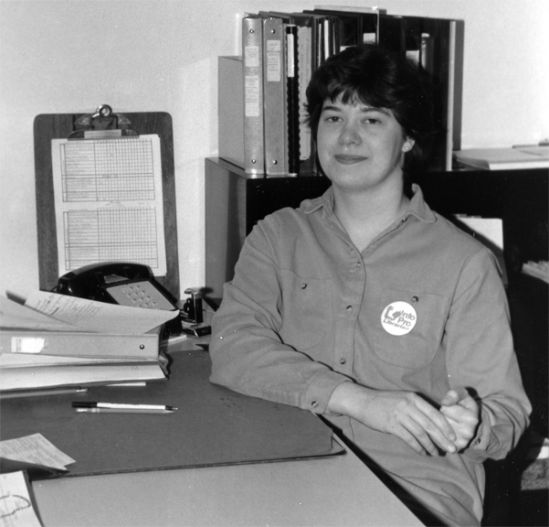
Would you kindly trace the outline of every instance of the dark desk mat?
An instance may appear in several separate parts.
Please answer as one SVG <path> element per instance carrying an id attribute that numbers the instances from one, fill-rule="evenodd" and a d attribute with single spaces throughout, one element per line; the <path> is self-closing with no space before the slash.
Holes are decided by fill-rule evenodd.
<path id="1" fill-rule="evenodd" d="M 84 394 L 8 399 L 1 401 L 0 416 L 0 439 L 9 439 L 39 432 L 61 450 L 76 460 L 65 476 L 71 476 L 274 461 L 324 456 L 342 453 L 342 449 L 333 441 L 331 430 L 315 416 L 307 411 L 238 394 L 209 382 L 210 360 L 207 352 L 197 350 L 173 353 L 170 381 L 150 383 L 145 387 L 120 388 L 108 387 L 92 387 Z M 174 414 L 94 414 L 78 413 L 70 407 L 73 400 L 85 400 L 173 405 L 179 408 Z"/>

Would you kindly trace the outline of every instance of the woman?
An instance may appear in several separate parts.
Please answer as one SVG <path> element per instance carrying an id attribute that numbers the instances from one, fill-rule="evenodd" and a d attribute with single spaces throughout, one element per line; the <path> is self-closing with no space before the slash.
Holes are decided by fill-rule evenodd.
<path id="1" fill-rule="evenodd" d="M 211 381 L 246 394 L 296 406 L 323 415 L 355 447 L 384 472 L 410 500 L 411 506 L 428 524 L 477 525 L 481 522 L 484 487 L 483 460 L 504 457 L 515 444 L 528 422 L 530 404 L 524 392 L 514 352 L 505 295 L 493 253 L 427 207 L 419 187 L 405 188 L 403 165 L 405 157 L 419 150 L 429 128 L 429 102 L 420 71 L 404 58 L 373 46 L 352 47 L 329 59 L 315 72 L 307 92 L 310 125 L 316 141 L 319 165 L 332 184 L 322 197 L 304 201 L 298 209 L 283 209 L 260 221 L 247 239 L 235 269 L 234 279 L 225 286 L 222 304 L 213 321 Z"/>

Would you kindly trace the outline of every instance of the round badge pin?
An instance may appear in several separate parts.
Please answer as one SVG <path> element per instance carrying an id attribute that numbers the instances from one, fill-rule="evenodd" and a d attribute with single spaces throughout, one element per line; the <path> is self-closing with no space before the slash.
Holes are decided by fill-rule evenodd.
<path id="1" fill-rule="evenodd" d="M 396 301 L 389 304 L 382 310 L 381 317 L 381 323 L 384 330 L 388 333 L 395 336 L 401 336 L 410 333 L 415 326 L 417 321 L 417 313 L 414 307 L 407 302 L 401 301 Z"/>

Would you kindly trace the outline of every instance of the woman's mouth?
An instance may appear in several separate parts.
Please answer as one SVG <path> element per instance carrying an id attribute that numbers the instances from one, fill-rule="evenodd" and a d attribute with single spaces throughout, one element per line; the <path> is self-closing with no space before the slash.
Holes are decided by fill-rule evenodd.
<path id="1" fill-rule="evenodd" d="M 354 164 L 359 163 L 367 159 L 367 157 L 359 155 L 345 154 L 337 154 L 333 156 L 335 157 L 334 158 L 338 163 L 346 165 L 350 165 Z"/>

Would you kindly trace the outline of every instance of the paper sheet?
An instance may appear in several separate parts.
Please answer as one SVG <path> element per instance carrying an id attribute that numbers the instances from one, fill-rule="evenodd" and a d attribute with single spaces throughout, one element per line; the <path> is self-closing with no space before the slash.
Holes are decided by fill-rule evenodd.
<path id="1" fill-rule="evenodd" d="M 132 261 L 148 265 L 156 276 L 164 276 L 167 272 L 164 224 L 160 143 L 158 135 L 150 134 L 131 138 L 74 140 L 53 139 L 51 145 L 59 271 L 60 275 L 85 265 L 102 261 Z"/>
<path id="2" fill-rule="evenodd" d="M 179 315 L 179 311 L 138 308 L 106 303 L 70 296 L 36 290 L 30 293 L 26 299 L 25 305 L 60 321 L 77 326 L 78 329 L 95 332 L 117 334 L 142 334 L 160 326 Z"/>
<path id="3" fill-rule="evenodd" d="M 11 328 L 56 331 L 73 331 L 76 329 L 73 325 L 62 322 L 3 296 L 0 296 L 0 328 Z"/>
<path id="4" fill-rule="evenodd" d="M 0 457 L 34 464 L 56 470 L 67 471 L 66 466 L 76 461 L 64 453 L 56 447 L 40 433 L 36 433 L 18 438 L 0 441 Z"/>
<path id="5" fill-rule="evenodd" d="M 42 525 L 33 506 L 29 487 L 23 471 L 18 471 L 5 474 L 0 474 L 0 527 L 39 527 Z"/>

